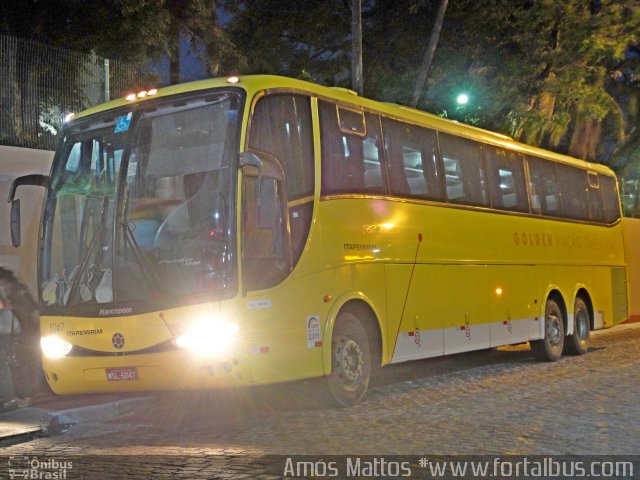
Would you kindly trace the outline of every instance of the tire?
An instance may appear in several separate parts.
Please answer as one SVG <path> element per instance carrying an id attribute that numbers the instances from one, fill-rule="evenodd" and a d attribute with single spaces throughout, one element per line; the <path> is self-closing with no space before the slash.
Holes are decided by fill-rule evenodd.
<path id="1" fill-rule="evenodd" d="M 533 341 L 531 343 L 531 349 L 536 359 L 542 361 L 556 361 L 561 358 L 563 351 L 565 335 L 563 316 L 562 311 L 556 300 L 550 298 L 547 300 L 545 308 L 545 324 L 544 339 Z"/>
<path id="2" fill-rule="evenodd" d="M 589 310 L 584 300 L 578 297 L 575 302 L 573 319 L 574 325 L 574 331 L 573 335 L 569 336 L 565 339 L 564 353 L 574 355 L 583 355 L 587 353 L 589 348 L 591 320 Z"/>
<path id="3" fill-rule="evenodd" d="M 350 406 L 359 403 L 366 394 L 371 377 L 372 367 L 372 355 L 368 336 L 364 327 L 357 317 L 349 313 L 341 313 L 337 318 L 332 337 L 331 352 L 332 371 L 327 378 L 329 390 L 333 401 L 340 406 Z"/>

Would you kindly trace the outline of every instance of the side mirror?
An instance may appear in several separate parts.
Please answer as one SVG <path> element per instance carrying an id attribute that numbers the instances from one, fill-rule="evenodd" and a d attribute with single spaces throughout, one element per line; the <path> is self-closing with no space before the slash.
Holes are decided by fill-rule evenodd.
<path id="1" fill-rule="evenodd" d="M 39 186 L 47 188 L 49 184 L 49 176 L 41 174 L 31 174 L 16 178 L 12 183 L 9 193 L 8 199 L 8 203 L 10 203 L 14 200 L 16 191 L 19 186 L 27 185 L 34 186 Z"/>
<path id="2" fill-rule="evenodd" d="M 243 173 L 246 175 L 261 178 L 263 169 L 263 160 L 254 153 L 249 151 L 245 151 L 240 154 L 240 160 L 239 164 L 243 169 Z"/>
<path id="3" fill-rule="evenodd" d="M 256 188 L 257 226 L 262 229 L 272 229 L 276 226 L 280 209 L 278 204 L 279 200 L 278 195 L 278 190 L 282 190 L 284 183 L 284 173 L 280 164 L 275 156 L 262 152 L 256 153 L 249 151 L 245 151 L 240 154 L 239 166 L 243 169 L 243 176 L 255 178 L 257 183 Z"/>
<path id="4" fill-rule="evenodd" d="M 39 186 L 47 188 L 49 184 L 49 176 L 41 174 L 31 174 L 16 178 L 12 183 L 9 192 L 8 199 L 8 203 L 11 203 L 10 224 L 10 228 L 12 244 L 14 247 L 18 247 L 21 242 L 20 215 L 20 200 L 15 198 L 16 191 L 19 186 L 27 185 L 34 186 Z"/>
<path id="5" fill-rule="evenodd" d="M 12 246 L 15 247 L 19 247 L 21 242 L 21 236 L 20 213 L 20 199 L 15 199 L 11 202 L 10 223 L 10 227 Z"/>

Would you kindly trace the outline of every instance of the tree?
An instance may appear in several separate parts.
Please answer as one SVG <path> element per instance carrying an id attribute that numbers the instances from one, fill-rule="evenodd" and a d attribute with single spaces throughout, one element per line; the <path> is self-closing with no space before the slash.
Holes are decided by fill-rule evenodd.
<path id="1" fill-rule="evenodd" d="M 550 0 L 488 1 L 457 0 L 449 6 L 433 68 L 428 80 L 429 89 L 421 107 L 461 120 L 510 134 L 529 143 L 557 150 L 587 159 L 605 161 L 612 150 L 604 147 L 608 143 L 620 144 L 625 141 L 629 118 L 625 111 L 623 97 L 617 96 L 612 86 L 612 76 L 625 53 L 638 39 L 640 8 L 636 2 L 584 0 L 554 1 Z M 472 91 L 472 104 L 462 108 L 455 106 L 454 96 L 463 89 Z"/>
<path id="2" fill-rule="evenodd" d="M 295 2 L 282 2 L 278 0 L 246 0 L 239 2 L 229 0 L 221 3 L 232 19 L 227 29 L 230 41 L 239 48 L 246 60 L 242 72 L 250 73 L 279 74 L 314 81 L 325 84 L 348 84 L 350 64 L 350 25 L 351 13 L 348 0 L 299 0 Z"/>
<path id="3" fill-rule="evenodd" d="M 620 81 L 614 78 L 626 61 L 625 53 L 637 48 L 640 25 L 640 6 L 633 0 L 459 0 L 370 0 L 362 2 L 364 95 L 381 100 L 416 105 L 414 90 L 420 95 L 416 106 L 445 116 L 513 135 L 527 142 L 590 159 L 605 160 L 638 134 L 631 130 L 632 99 L 637 98 L 638 84 L 627 83 L 622 93 Z M 278 0 L 158 0 L 103 0 L 86 5 L 81 0 L 71 0 L 61 5 L 51 0 L 39 0 L 37 13 L 30 2 L 16 2 L 17 8 L 1 14 L 3 28 L 25 29 L 24 25 L 33 25 L 22 34 L 38 40 L 58 39 L 68 46 L 94 50 L 100 55 L 141 60 L 165 53 L 174 59 L 173 77 L 176 81 L 179 38 L 186 38 L 202 51 L 210 72 L 215 75 L 227 73 L 276 73 L 326 84 L 349 86 L 352 33 L 352 3 L 358 0 L 303 0 L 285 3 Z M 455 95 L 463 90 L 471 92 L 471 102 L 463 107 L 455 105 Z M 433 55 L 439 22 L 442 20 L 437 55 Z M 432 39 L 425 52 L 421 39 Z M 219 16 L 222 7 L 226 13 L 222 25 Z"/>
<path id="4" fill-rule="evenodd" d="M 91 2 L 76 0 L 61 2 L 50 0 L 41 0 L 37 2 L 15 1 L 12 8 L 2 10 L 0 17 L 1 32 L 19 37 L 89 53 L 93 52 L 102 57 L 135 62 L 148 62 L 166 54 L 169 58 L 172 82 L 179 82 L 179 54 L 180 38 L 185 38 L 202 48 L 203 60 L 213 75 L 237 69 L 242 60 L 219 24 L 216 0 L 98 0 Z"/>
<path id="5" fill-rule="evenodd" d="M 219 24 L 215 0 L 99 0 L 92 2 L 77 0 L 58 2 L 51 0 L 28 1 L 13 1 L 11 8 L 0 9 L 0 33 L 42 43 L 48 47 L 13 41 L 7 44 L 1 60 L 7 88 L 3 88 L 0 97 L 4 106 L 0 115 L 0 138 L 7 144 L 53 149 L 56 143 L 56 120 L 59 124 L 64 111 L 76 111 L 102 101 L 102 97 L 87 93 L 87 84 L 100 83 L 103 75 L 101 57 L 111 58 L 111 91 L 116 97 L 134 89 L 159 84 L 158 78 L 150 74 L 150 62 L 165 56 L 169 58 L 171 83 L 180 82 L 180 46 L 186 39 L 201 54 L 203 62 L 212 76 L 238 70 L 243 61 Z M 48 48 L 46 59 L 39 59 L 40 52 Z M 52 46 L 64 47 L 69 51 L 53 50 Z"/>
<path id="6" fill-rule="evenodd" d="M 216 2 L 212 0 L 164 0 L 161 9 L 161 13 L 166 30 L 166 40 L 164 51 L 170 59 L 170 75 L 172 84 L 179 83 L 180 79 L 180 44 L 182 38 L 187 38 L 193 46 L 202 50 L 202 60 L 212 76 L 227 74 L 240 68 L 244 61 L 227 37 L 219 22 Z"/>
<path id="7" fill-rule="evenodd" d="M 351 81 L 353 90 L 357 92 L 359 95 L 363 95 L 363 70 L 362 47 L 362 4 L 361 0 L 351 0 L 351 16 L 352 14 L 351 29 L 352 44 L 351 53 Z"/>
<path id="8" fill-rule="evenodd" d="M 410 106 L 416 107 L 423 90 L 432 62 L 442 27 L 446 10 L 448 4 L 448 0 L 441 0 L 434 26 L 431 32 L 428 43 L 422 63 L 415 82 L 412 96 Z"/>
<path id="9" fill-rule="evenodd" d="M 539 72 L 537 77 L 531 79 L 536 90 L 529 105 L 519 111 L 521 121 L 515 133 L 530 142 L 556 148 L 562 148 L 572 155 L 591 160 L 596 160 L 605 126 L 612 128 L 609 133 L 617 133 L 618 141 L 623 140 L 625 131 L 623 115 L 619 104 L 609 89 L 609 81 L 616 64 L 623 59 L 625 51 L 635 39 L 640 23 L 640 7 L 622 2 L 604 2 L 574 0 L 563 3 L 541 2 L 536 12 L 523 8 L 521 19 L 526 19 L 545 41 L 538 43 Z M 521 38 L 529 44 L 536 40 L 530 36 Z"/>

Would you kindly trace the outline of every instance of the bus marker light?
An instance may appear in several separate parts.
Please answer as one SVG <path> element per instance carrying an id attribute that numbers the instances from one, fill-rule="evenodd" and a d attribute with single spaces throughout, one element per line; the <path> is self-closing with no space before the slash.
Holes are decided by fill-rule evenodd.
<path id="1" fill-rule="evenodd" d="M 127 101 L 133 101 L 139 98 L 141 99 L 148 96 L 152 96 L 157 94 L 158 93 L 158 89 L 157 88 L 153 88 L 148 90 L 143 90 L 136 93 L 132 93 L 128 94 L 125 98 Z"/>
<path id="2" fill-rule="evenodd" d="M 231 76 L 227 78 L 227 82 L 232 84 L 236 84 L 239 83 L 239 77 L 237 76 Z"/>

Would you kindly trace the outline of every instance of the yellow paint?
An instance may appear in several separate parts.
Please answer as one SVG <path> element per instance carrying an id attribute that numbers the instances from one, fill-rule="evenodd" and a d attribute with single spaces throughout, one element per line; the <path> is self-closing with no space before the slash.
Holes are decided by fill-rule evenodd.
<path id="1" fill-rule="evenodd" d="M 640 219 L 623 218 L 623 226 L 625 249 L 625 253 L 628 263 L 628 272 L 629 284 L 628 288 L 630 309 L 629 313 L 631 317 L 640 318 L 640 225 Z"/>

